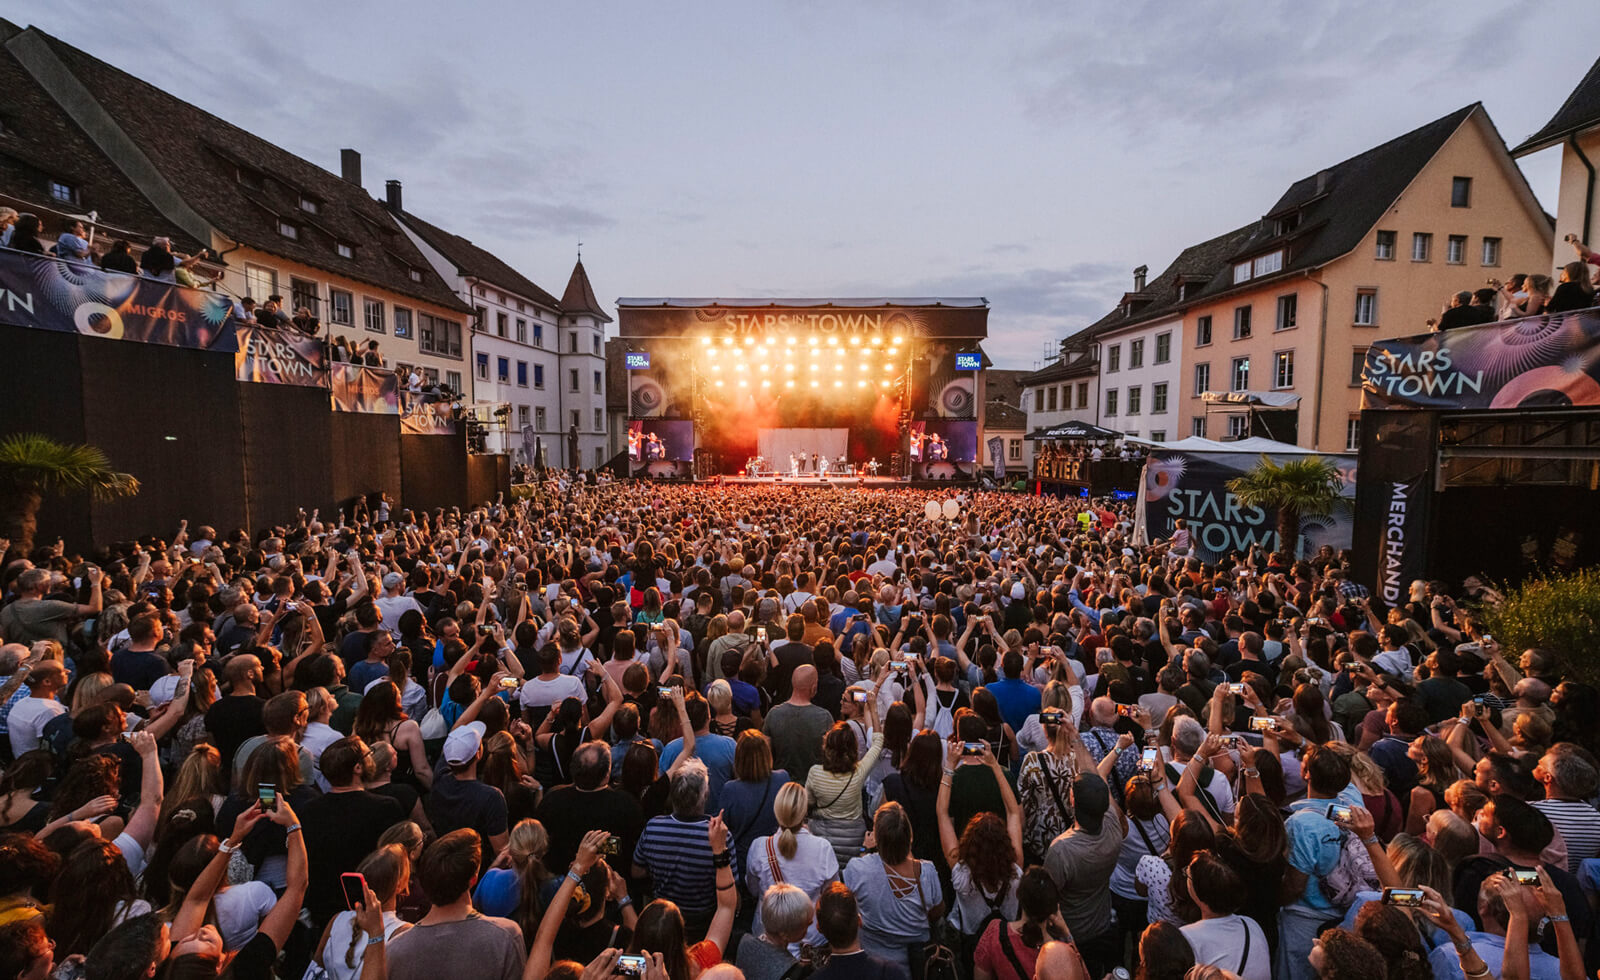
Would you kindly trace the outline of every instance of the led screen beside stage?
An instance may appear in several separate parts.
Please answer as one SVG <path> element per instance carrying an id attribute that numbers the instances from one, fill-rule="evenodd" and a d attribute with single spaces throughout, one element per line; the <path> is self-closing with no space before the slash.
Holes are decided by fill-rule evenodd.
<path id="1" fill-rule="evenodd" d="M 691 475 L 694 452 L 694 423 L 688 420 L 642 419 L 629 422 L 628 431 L 628 451 L 631 475 L 638 477 L 665 478 L 683 478 Z"/>
<path id="2" fill-rule="evenodd" d="M 977 455 L 978 427 L 976 421 L 927 420 L 912 423 L 909 434 L 909 449 L 913 480 L 965 480 L 974 478 Z"/>

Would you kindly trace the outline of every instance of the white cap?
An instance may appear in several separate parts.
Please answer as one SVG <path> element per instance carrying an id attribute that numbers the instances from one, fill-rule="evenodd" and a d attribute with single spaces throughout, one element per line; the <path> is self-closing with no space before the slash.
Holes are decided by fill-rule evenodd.
<path id="1" fill-rule="evenodd" d="M 469 764 L 477 757 L 486 728 L 485 723 L 474 721 L 459 727 L 450 732 L 445 741 L 443 748 L 443 756 L 448 765 L 457 766 Z"/>
<path id="2" fill-rule="evenodd" d="M 170 703 L 175 697 L 180 679 L 178 674 L 168 674 L 156 680 L 148 690 L 152 707 Z"/>
<path id="3" fill-rule="evenodd" d="M 1011 591 L 1011 598 L 1015 600 L 1021 600 L 1025 598 L 1027 594 L 1027 590 L 1025 584 L 1019 581 L 1013 584 Z"/>

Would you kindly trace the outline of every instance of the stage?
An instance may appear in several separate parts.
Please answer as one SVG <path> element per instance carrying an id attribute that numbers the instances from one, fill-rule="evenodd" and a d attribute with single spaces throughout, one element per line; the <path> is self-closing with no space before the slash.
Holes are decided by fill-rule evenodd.
<path id="1" fill-rule="evenodd" d="M 850 476 L 838 475 L 828 476 L 804 475 L 797 477 L 782 475 L 765 475 L 761 476 L 727 476 L 698 481 L 704 484 L 736 486 L 762 486 L 775 485 L 820 488 L 838 487 L 847 488 L 865 487 L 870 488 L 886 488 L 908 485 L 908 480 L 891 476 Z"/>

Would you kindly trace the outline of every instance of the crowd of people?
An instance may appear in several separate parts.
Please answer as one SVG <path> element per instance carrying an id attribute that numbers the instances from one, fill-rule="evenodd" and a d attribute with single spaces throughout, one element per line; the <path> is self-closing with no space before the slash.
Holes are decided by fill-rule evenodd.
<path id="1" fill-rule="evenodd" d="M 1589 266 L 1600 265 L 1600 257 L 1574 235 L 1568 234 L 1564 240 L 1576 251 L 1577 258 L 1561 267 L 1558 282 L 1543 274 L 1516 273 L 1504 282 L 1491 277 L 1485 286 L 1474 291 L 1465 290 L 1452 294 L 1447 300 L 1439 316 L 1428 321 L 1429 330 L 1438 331 L 1536 315 L 1568 312 L 1597 306 L 1596 288 Z"/>
<path id="2" fill-rule="evenodd" d="M 1135 543 L 1124 506 L 1017 495 L 970 493 L 956 519 L 928 520 L 922 491 L 703 487 L 571 479 L 534 485 L 530 498 L 459 513 L 378 505 L 249 534 L 191 527 L 90 555 L 0 545 L 0 733 L 9 763 L 0 779 L 0 975 L 25 978 L 268 977 L 305 980 L 645 976 L 653 980 L 838 978 L 1404 980 L 1504 977 L 1575 980 L 1594 969 L 1591 908 L 1600 838 L 1596 756 L 1600 696 L 1543 650 L 1505 651 L 1481 631 L 1481 610 L 1499 597 L 1479 581 L 1416 583 L 1403 604 L 1379 606 L 1330 549 L 1298 562 L 1255 549 L 1211 563 Z"/>

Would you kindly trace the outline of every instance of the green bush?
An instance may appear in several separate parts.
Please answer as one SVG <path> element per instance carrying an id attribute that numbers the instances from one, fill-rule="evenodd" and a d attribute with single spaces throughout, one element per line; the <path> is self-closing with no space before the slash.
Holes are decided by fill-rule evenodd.
<path id="1" fill-rule="evenodd" d="M 1516 652 L 1533 646 L 1553 651 L 1562 659 L 1563 673 L 1600 687 L 1600 568 L 1587 568 L 1572 574 L 1529 579 L 1520 585 L 1504 588 L 1504 601 L 1484 610 L 1485 627 L 1515 663 Z"/>

